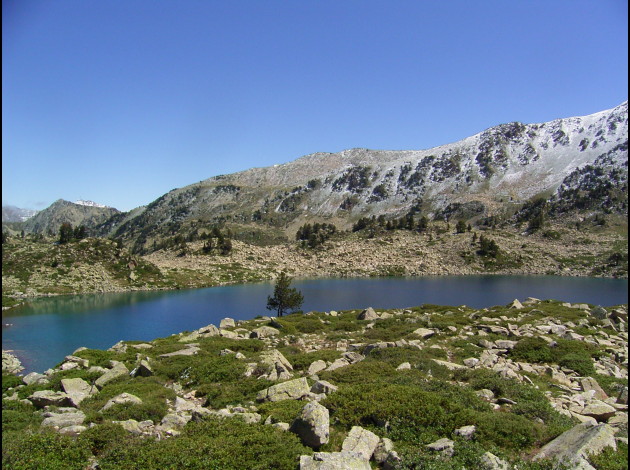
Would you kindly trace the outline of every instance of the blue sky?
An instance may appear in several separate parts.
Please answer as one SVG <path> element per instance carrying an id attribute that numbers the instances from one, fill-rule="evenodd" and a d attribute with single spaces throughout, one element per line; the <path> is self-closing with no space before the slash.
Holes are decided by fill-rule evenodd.
<path id="1" fill-rule="evenodd" d="M 613 107 L 628 99 L 628 16 L 626 0 L 433 1 L 315 0 L 220 0 L 111 0 L 104 2 L 80 0 L 2 0 L 2 197 L 3 203 L 40 210 L 58 199 L 88 199 L 124 210 L 147 204 L 170 190 L 217 175 L 286 162 L 313 152 L 334 152 L 356 147 L 379 149 L 425 149 L 459 140 L 497 124 L 513 121 L 531 123 L 592 113 Z"/>

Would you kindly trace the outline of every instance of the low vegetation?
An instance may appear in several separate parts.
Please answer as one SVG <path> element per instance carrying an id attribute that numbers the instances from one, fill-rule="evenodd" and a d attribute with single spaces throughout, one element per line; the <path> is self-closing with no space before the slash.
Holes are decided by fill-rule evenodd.
<path id="1" fill-rule="evenodd" d="M 617 432 L 617 446 L 588 458 L 596 469 L 628 468 L 623 420 L 627 408 L 615 399 L 627 385 L 627 334 L 609 328 L 618 328 L 628 306 L 614 306 L 603 310 L 551 301 L 531 300 L 520 306 L 496 306 L 483 309 L 429 305 L 402 310 L 358 310 L 288 314 L 278 318 L 262 317 L 213 330 L 210 326 L 145 343 L 137 341 L 121 342 L 106 351 L 87 349 L 78 350 L 47 374 L 47 384 L 8 374 L 3 375 L 3 468 L 20 469 L 53 468 L 82 469 L 96 461 L 101 469 L 223 468 L 232 469 L 298 469 L 300 458 L 318 452 L 339 452 L 351 428 L 358 426 L 392 442 L 396 457 L 391 463 L 396 469 L 482 468 L 487 451 L 518 469 L 535 470 L 559 468 L 553 461 L 531 461 L 540 448 L 580 422 L 572 397 L 582 393 L 582 378 L 589 375 L 612 399 L 606 399 L 607 412 L 596 418 Z M 151 372 L 137 375 L 128 372 L 100 386 L 100 390 L 70 409 L 52 405 L 37 409 L 30 398 L 37 391 L 63 392 L 65 379 L 81 379 L 92 385 L 115 364 L 122 364 L 130 371 L 138 370 L 143 360 Z M 292 424 L 308 401 L 317 401 L 329 411 L 329 440 L 318 447 L 306 444 L 296 432 L 283 430 L 281 423 Z M 322 394 L 311 392 L 279 401 L 260 401 L 261 390 L 304 376 L 309 387 L 321 380 L 333 387 Z M 84 416 L 78 428 L 42 426 L 43 421 L 65 411 L 80 411 Z M 426 447 L 444 437 L 452 441 L 449 453 L 431 451 Z M 128 393 L 141 401 L 108 405 L 112 399 Z M 475 426 L 471 438 L 457 435 L 468 426 Z M 196 353 L 177 355 L 194 347 Z"/>

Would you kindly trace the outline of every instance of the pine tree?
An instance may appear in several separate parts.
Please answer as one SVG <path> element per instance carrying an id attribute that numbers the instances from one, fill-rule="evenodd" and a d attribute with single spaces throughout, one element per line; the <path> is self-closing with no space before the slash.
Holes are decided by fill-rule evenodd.
<path id="1" fill-rule="evenodd" d="M 63 223 L 60 228 L 59 233 L 59 243 L 61 244 L 65 244 L 71 241 L 72 238 L 74 233 L 73 229 L 71 224 L 67 223 Z"/>
<path id="2" fill-rule="evenodd" d="M 271 310 L 275 310 L 280 318 L 285 312 L 298 310 L 301 306 L 303 302 L 303 295 L 296 289 L 290 287 L 291 282 L 291 278 L 287 275 L 285 271 L 282 271 L 279 276 L 275 284 L 273 296 L 268 296 L 266 309 Z"/>

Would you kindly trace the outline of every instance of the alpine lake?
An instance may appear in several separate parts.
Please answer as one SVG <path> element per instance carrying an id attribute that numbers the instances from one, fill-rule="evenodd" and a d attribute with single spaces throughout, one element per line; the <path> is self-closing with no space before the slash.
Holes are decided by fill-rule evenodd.
<path id="1" fill-rule="evenodd" d="M 23 305 L 3 312 L 2 349 L 12 351 L 22 362 L 26 372 L 42 372 L 56 365 L 80 346 L 105 350 L 121 340 L 135 340 L 148 341 L 212 324 L 218 325 L 223 317 L 244 320 L 274 313 L 265 309 L 267 297 L 273 293 L 273 282 L 175 291 L 136 291 L 132 292 L 49 297 L 33 299 Z M 529 297 L 605 306 L 628 304 L 628 279 L 613 279 L 548 276 L 506 276 L 480 275 L 476 276 L 438 276 L 403 278 L 359 278 L 296 280 L 291 284 L 304 294 L 303 312 L 375 308 L 404 308 L 429 304 L 480 308 L 507 304 L 516 298 L 522 301 Z"/>

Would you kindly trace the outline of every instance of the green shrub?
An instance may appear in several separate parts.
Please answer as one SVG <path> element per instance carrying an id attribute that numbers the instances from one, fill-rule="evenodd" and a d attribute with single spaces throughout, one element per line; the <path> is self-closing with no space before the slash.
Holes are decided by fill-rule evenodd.
<path id="1" fill-rule="evenodd" d="M 293 400 L 283 400 L 276 402 L 267 402 L 258 406 L 258 412 L 261 414 L 263 421 L 269 416 L 271 416 L 274 422 L 285 422 L 290 424 L 300 413 L 306 402 Z"/>
<path id="2" fill-rule="evenodd" d="M 180 436 L 158 441 L 151 439 L 135 439 L 131 442 L 123 442 L 108 451 L 98 460 L 102 470 L 155 470 L 184 468 L 191 470 L 213 469 L 232 470 L 250 469 L 255 470 L 280 469 L 295 469 L 300 455 L 312 454 L 311 450 L 300 443 L 297 436 L 263 425 L 249 425 L 237 419 L 209 419 L 199 422 L 191 422 L 183 430 Z"/>
<path id="3" fill-rule="evenodd" d="M 609 447 L 605 448 L 601 454 L 589 457 L 589 460 L 592 465 L 599 470 L 628 470 L 628 444 L 618 441 L 616 451 Z"/>
<path id="4" fill-rule="evenodd" d="M 11 400 L 3 400 L 2 405 L 2 429 L 3 433 L 13 431 L 22 430 L 30 426 L 37 426 L 41 423 L 42 419 L 41 415 L 35 413 L 35 408 L 31 405 L 19 401 Z"/>
<path id="5" fill-rule="evenodd" d="M 90 456 L 89 450 L 75 439 L 50 431 L 32 433 L 3 433 L 2 445 L 3 463 L 3 469 L 12 470 L 81 470 L 86 467 Z"/>
<path id="6" fill-rule="evenodd" d="M 21 377 L 13 374 L 2 373 L 2 394 L 6 393 L 8 389 L 13 388 L 19 385 L 23 385 L 24 383 Z"/>
<path id="7" fill-rule="evenodd" d="M 205 406 L 209 406 L 213 408 L 221 408 L 231 404 L 242 404 L 248 401 L 253 401 L 259 391 L 269 387 L 275 383 L 269 381 L 252 377 L 241 377 L 238 381 L 225 383 L 207 383 L 196 387 L 198 395 L 206 397 Z"/>
<path id="8" fill-rule="evenodd" d="M 595 374 L 594 364 L 592 360 L 589 356 L 575 353 L 571 353 L 564 356 L 560 359 L 559 364 L 561 367 L 565 367 L 572 370 L 576 372 L 582 376 L 591 376 Z"/>
<path id="9" fill-rule="evenodd" d="M 552 362 L 553 356 L 551 349 L 546 341 L 539 337 L 527 337 L 518 341 L 515 347 L 511 350 L 509 355 L 512 360 L 533 363 L 548 363 Z"/>
<path id="10" fill-rule="evenodd" d="M 89 428 L 80 435 L 80 441 L 89 448 L 92 453 L 97 456 L 101 455 L 106 450 L 121 442 L 128 440 L 129 434 L 120 424 L 104 423 L 99 425 Z"/>
<path id="11" fill-rule="evenodd" d="M 138 421 L 149 420 L 159 423 L 168 410 L 166 399 L 175 399 L 175 392 L 163 386 L 156 377 L 138 377 L 133 379 L 125 378 L 113 383 L 108 384 L 96 395 L 85 400 L 81 405 L 81 409 L 86 413 L 87 421 L 101 422 L 105 419 L 118 420 L 134 419 Z M 110 399 L 124 392 L 135 395 L 142 400 L 142 404 L 125 404 L 115 405 L 101 413 L 99 411 Z"/>

